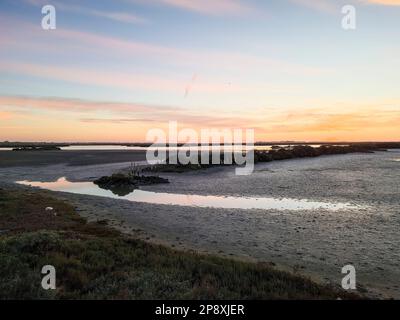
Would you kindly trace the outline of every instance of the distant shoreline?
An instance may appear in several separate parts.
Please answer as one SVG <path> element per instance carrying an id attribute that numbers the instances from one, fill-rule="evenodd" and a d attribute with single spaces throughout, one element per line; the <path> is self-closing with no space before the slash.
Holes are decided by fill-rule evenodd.
<path id="1" fill-rule="evenodd" d="M 130 143 L 118 142 L 11 142 L 5 141 L 0 143 L 0 148 L 34 147 L 53 146 L 59 147 L 78 146 L 118 146 L 141 147 L 148 147 L 152 145 L 151 143 L 137 142 Z M 339 141 L 335 142 L 317 141 L 270 141 L 268 142 L 255 142 L 253 146 L 263 146 L 286 145 L 356 145 L 379 144 L 398 144 L 400 148 L 400 141 Z M 210 146 L 213 144 L 197 144 L 197 146 Z M 177 146 L 183 146 L 183 143 L 178 143 Z M 170 146 L 168 143 L 166 146 Z M 196 145 L 195 143 L 190 145 Z M 222 143 L 218 145 L 223 145 Z"/>

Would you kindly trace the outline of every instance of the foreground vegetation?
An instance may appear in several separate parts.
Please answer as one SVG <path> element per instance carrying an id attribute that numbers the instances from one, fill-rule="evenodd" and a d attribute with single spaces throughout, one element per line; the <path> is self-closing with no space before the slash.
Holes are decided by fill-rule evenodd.
<path id="1" fill-rule="evenodd" d="M 25 192 L 17 190 L 0 190 L 0 299 L 193 299 L 333 299 L 340 298 L 349 299 L 357 297 L 326 286 L 319 285 L 305 278 L 276 270 L 268 264 L 256 264 L 241 262 L 213 256 L 178 251 L 125 236 L 105 225 L 103 220 L 96 223 L 88 223 L 75 212 L 72 206 L 51 196 L 47 192 L 39 191 Z M 57 289 L 45 291 L 41 287 L 41 268 L 45 265 L 54 265 L 57 272 Z M 52 206 L 53 210 L 45 209 Z"/>

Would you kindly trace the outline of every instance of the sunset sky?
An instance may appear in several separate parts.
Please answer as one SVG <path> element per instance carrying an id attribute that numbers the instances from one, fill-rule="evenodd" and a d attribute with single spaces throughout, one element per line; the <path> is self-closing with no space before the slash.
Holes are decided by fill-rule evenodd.
<path id="1" fill-rule="evenodd" d="M 169 121 L 177 121 L 182 128 L 254 128 L 257 141 L 305 140 L 310 141 L 400 141 L 400 0 L 110 0 L 106 1 L 72 0 L 0 0 L 0 140 L 19 141 L 86 141 L 123 142 L 144 141 L 148 129 L 166 127 Z M 57 30 L 41 29 L 42 5 L 53 4 L 57 10 Z M 357 30 L 346 30 L 341 27 L 342 5 L 354 5 L 357 10 Z"/>

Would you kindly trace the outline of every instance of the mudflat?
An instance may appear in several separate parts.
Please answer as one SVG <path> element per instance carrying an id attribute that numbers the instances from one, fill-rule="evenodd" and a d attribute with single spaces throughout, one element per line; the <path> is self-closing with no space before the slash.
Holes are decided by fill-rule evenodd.
<path id="1" fill-rule="evenodd" d="M 42 151 L 0 151 L 0 167 L 7 167 L 38 166 L 60 164 L 64 164 L 72 166 L 78 166 L 115 163 L 146 161 L 146 152 L 142 150 L 76 150 Z"/>
<path id="2" fill-rule="evenodd" d="M 342 279 L 341 268 L 348 263 L 356 266 L 358 289 L 372 297 L 389 298 L 400 296 L 399 241 L 400 212 L 398 183 L 400 178 L 399 164 L 400 150 L 367 154 L 352 154 L 280 161 L 256 164 L 254 173 L 248 176 L 235 176 L 233 167 L 215 168 L 178 174 L 172 173 L 159 175 L 170 180 L 169 185 L 152 185 L 140 189 L 160 193 L 246 197 L 267 197 L 327 201 L 333 205 L 344 202 L 361 207 L 357 209 L 333 211 L 323 210 L 279 210 L 204 208 L 193 206 L 165 205 L 130 201 L 82 194 L 50 192 L 55 196 L 72 204 L 82 216 L 91 221 L 108 220 L 109 226 L 150 242 L 161 243 L 183 250 L 191 250 L 258 262 L 271 262 L 285 270 L 292 270 L 320 281 L 338 285 Z M 63 176 L 69 181 L 91 181 L 103 175 L 108 175 L 128 167 L 130 162 L 117 162 L 122 158 L 110 158 L 107 163 L 88 165 L 70 165 L 62 164 L 0 168 L 0 187 L 22 189 L 28 191 L 32 188 L 14 184 L 21 180 L 52 182 Z M 18 157 L 24 158 L 22 151 L 14 153 Z M 83 151 L 89 157 L 95 152 Z M 128 161 L 133 161 L 133 152 Z"/>

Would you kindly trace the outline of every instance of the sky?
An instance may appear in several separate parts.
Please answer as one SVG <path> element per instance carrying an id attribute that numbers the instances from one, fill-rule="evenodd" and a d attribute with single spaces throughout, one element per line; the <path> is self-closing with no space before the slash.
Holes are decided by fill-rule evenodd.
<path id="1" fill-rule="evenodd" d="M 177 121 L 180 128 L 217 128 L 254 128 L 256 141 L 400 141 L 400 0 L 140 0 L 56 0 L 0 0 L 0 141 L 109 142 L 143 142 L 149 129 L 167 127 L 169 121 Z M 56 30 L 42 29 L 42 7 L 49 4 L 56 8 Z M 356 10 L 356 30 L 342 29 L 343 5 L 353 5 Z"/>

